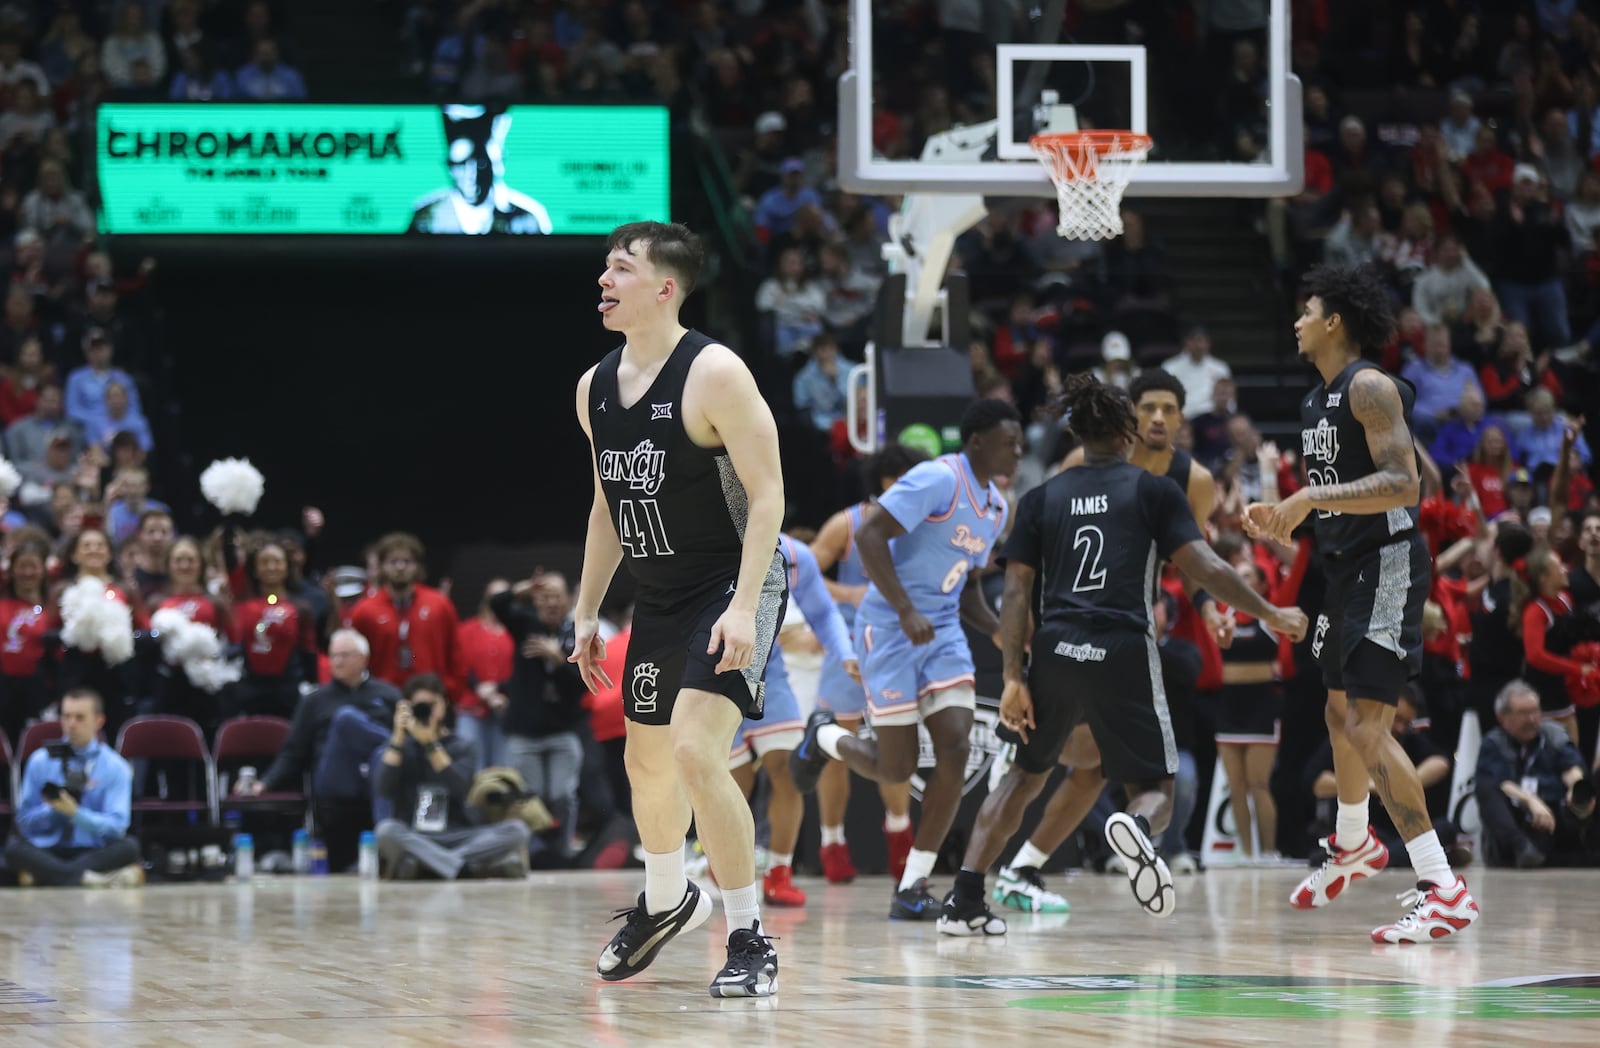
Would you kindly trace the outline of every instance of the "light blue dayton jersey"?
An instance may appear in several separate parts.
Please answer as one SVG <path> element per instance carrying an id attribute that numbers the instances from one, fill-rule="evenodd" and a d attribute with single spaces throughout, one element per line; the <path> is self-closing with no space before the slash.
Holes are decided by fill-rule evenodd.
<path id="1" fill-rule="evenodd" d="M 1006 502 L 993 482 L 980 489 L 965 453 L 957 453 L 919 464 L 900 478 L 878 501 L 879 512 L 889 513 L 907 532 L 889 542 L 896 573 L 915 608 L 937 628 L 959 626 L 959 601 L 969 571 L 987 564 L 1003 532 L 1007 511 Z M 871 584 L 858 612 L 857 620 L 877 628 L 898 628 L 898 616 L 875 585 Z"/>

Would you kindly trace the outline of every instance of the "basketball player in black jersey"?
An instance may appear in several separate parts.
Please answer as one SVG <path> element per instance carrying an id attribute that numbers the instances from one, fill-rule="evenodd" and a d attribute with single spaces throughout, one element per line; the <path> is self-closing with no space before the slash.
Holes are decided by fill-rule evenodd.
<path id="1" fill-rule="evenodd" d="M 1478 906 L 1450 867 L 1432 825 L 1417 771 L 1390 731 L 1399 698 L 1421 670 L 1423 609 L 1431 583 L 1431 559 L 1417 524 L 1420 490 L 1418 458 L 1407 422 L 1415 394 L 1361 355 L 1384 346 L 1395 330 L 1388 294 L 1374 270 L 1319 267 L 1305 277 L 1306 305 L 1294 327 L 1301 357 L 1314 365 L 1322 381 L 1302 403 L 1302 451 L 1309 484 L 1277 504 L 1252 504 L 1246 509 L 1245 531 L 1289 544 L 1291 533 L 1312 513 L 1316 545 L 1325 563 L 1327 611 L 1318 617 L 1311 650 L 1320 662 L 1328 691 L 1326 719 L 1333 747 L 1338 793 L 1336 832 L 1323 842 L 1329 858 L 1291 894 L 1291 904 L 1304 910 L 1326 905 L 1356 881 L 1386 867 L 1389 854 L 1371 830 L 1367 810 L 1370 779 L 1405 842 L 1418 879 L 1417 899 L 1407 915 L 1370 933 L 1378 943 L 1433 941 L 1464 929 L 1478 916 Z"/>
<path id="2" fill-rule="evenodd" d="M 1068 902 L 1046 886 L 1041 871 L 1046 861 L 1074 833 L 1095 804 L 1105 784 L 1093 738 L 1086 725 L 1075 730 L 1061 754 L 1061 763 L 1071 769 L 1052 795 L 1033 832 L 1008 865 L 1000 871 L 994 895 L 1005 906 L 1027 912 L 1067 912 Z M 1213 474 L 1172 441 L 1182 423 L 1186 394 L 1182 383 L 1168 371 L 1154 369 L 1142 373 L 1128 386 L 1138 425 L 1130 463 L 1155 475 L 1171 478 L 1182 488 L 1195 521 L 1202 534 L 1215 506 L 1216 489 Z M 1204 628 L 1225 648 L 1230 644 L 1235 624 L 1232 617 L 1222 614 L 1215 599 L 1191 583 L 1187 589 Z M 1079 447 L 1063 459 L 1062 470 L 1082 465 L 1086 450 Z"/>
<path id="3" fill-rule="evenodd" d="M 1297 608 L 1276 608 L 1260 598 L 1204 541 L 1178 484 L 1129 463 L 1137 427 L 1133 406 L 1124 392 L 1081 374 L 1068 380 L 1065 393 L 1072 428 L 1084 443 L 1083 465 L 1063 472 L 1021 498 L 1016 523 L 1003 550 L 1007 573 L 1000 615 L 1004 682 L 1000 722 L 1022 739 L 1013 765 L 979 811 L 955 887 L 944 903 L 938 929 L 951 935 L 1000 935 L 1007 929 L 984 901 L 984 874 L 1019 825 L 1023 812 L 1047 781 L 1074 726 L 1087 722 L 1101 756 L 1104 773 L 1127 788 L 1128 809 L 1109 818 L 1105 828 L 1106 840 L 1124 860 L 1136 900 L 1153 916 L 1170 916 L 1175 906 L 1171 875 L 1151 840 L 1170 822 L 1173 778 L 1179 759 L 1157 656 L 1152 603 L 1159 565 L 1169 558 L 1193 581 L 1211 587 L 1226 602 L 1297 638 L 1305 635 L 1307 617 Z M 1029 641 L 1030 611 L 1037 624 Z M 1033 659 L 1024 671 L 1024 648 Z"/>
<path id="4" fill-rule="evenodd" d="M 708 919 L 712 901 L 684 876 L 684 845 L 691 818 L 720 881 L 728 923 L 727 964 L 710 985 L 714 997 L 768 996 L 776 991 L 777 959 L 769 939 L 761 934 L 752 813 L 727 766 L 734 734 L 745 717 L 762 717 L 765 666 L 786 602 L 786 572 L 777 544 L 784 502 L 775 422 L 748 369 L 730 349 L 679 323 L 680 305 L 693 288 L 704 258 L 699 239 L 681 224 L 633 223 L 613 231 L 600 284 L 603 324 L 626 341 L 581 378 L 577 388 L 577 415 L 594 448 L 595 486 L 575 615 L 575 661 L 592 691 L 612 685 L 598 665 L 606 650 L 597 630 L 599 605 L 623 556 L 639 585 L 622 689 L 627 723 L 626 761 L 646 866 L 646 888 L 597 962 L 603 979 L 623 980 L 648 966 L 666 941 Z"/>

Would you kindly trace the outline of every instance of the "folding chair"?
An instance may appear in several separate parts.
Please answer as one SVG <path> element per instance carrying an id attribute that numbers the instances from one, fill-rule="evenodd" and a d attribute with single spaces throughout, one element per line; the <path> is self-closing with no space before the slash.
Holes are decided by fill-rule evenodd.
<path id="1" fill-rule="evenodd" d="M 126 760 L 186 761 L 199 765 L 202 798 L 172 799 L 144 797 L 140 795 L 142 784 L 136 783 L 131 812 L 136 816 L 151 813 L 206 812 L 210 826 L 217 823 L 216 779 L 212 757 L 206 746 L 201 728 L 191 719 L 177 716 L 155 715 L 135 717 L 124 724 L 119 734 L 116 749 Z"/>
<path id="2" fill-rule="evenodd" d="M 214 742 L 214 791 L 228 809 L 244 813 L 261 811 L 298 813 L 303 817 L 307 807 L 307 791 L 279 791 L 250 796 L 234 796 L 229 794 L 231 779 L 240 767 L 251 765 L 263 770 L 270 765 L 282 749 L 290 731 L 290 722 L 282 718 L 267 716 L 242 716 L 229 720 L 220 726 Z"/>

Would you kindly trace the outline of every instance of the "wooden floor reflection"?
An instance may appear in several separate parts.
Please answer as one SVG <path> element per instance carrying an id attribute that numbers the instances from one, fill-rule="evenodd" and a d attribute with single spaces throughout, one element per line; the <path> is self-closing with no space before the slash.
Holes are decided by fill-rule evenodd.
<path id="1" fill-rule="evenodd" d="M 1179 912 L 1165 923 L 1137 912 L 1123 880 L 1084 874 L 1062 882 L 1074 908 L 1070 917 L 1019 918 L 1004 940 L 960 940 L 885 919 L 888 881 L 876 878 L 841 887 L 803 880 L 812 900 L 806 910 L 769 912 L 770 930 L 780 938 L 781 994 L 769 1001 L 714 1001 L 705 989 L 721 958 L 722 917 L 675 944 L 635 983 L 605 984 L 594 977 L 593 961 L 614 927 L 606 919 L 639 888 L 637 874 L 545 874 L 517 884 L 364 884 L 342 878 L 260 880 L 253 886 L 153 886 L 137 891 L 21 890 L 1 894 L 0 1044 L 65 1046 L 224 1045 L 667 1045 L 718 1046 L 1019 1044 L 1160 1046 L 1317 1044 L 1318 1048 L 1600 1043 L 1600 873 L 1475 871 L 1470 880 L 1486 916 L 1463 937 L 1433 946 L 1379 947 L 1367 940 L 1368 927 L 1395 916 L 1406 880 L 1400 871 L 1363 884 L 1327 911 L 1302 915 L 1285 902 L 1298 870 L 1215 871 L 1179 880 Z"/>

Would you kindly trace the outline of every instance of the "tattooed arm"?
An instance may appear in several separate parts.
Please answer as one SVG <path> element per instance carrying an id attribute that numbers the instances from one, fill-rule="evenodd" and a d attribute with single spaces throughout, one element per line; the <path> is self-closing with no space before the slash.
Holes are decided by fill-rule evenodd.
<path id="1" fill-rule="evenodd" d="M 1311 485 L 1306 489 L 1312 508 L 1358 514 L 1377 514 L 1417 504 L 1421 495 L 1414 443 L 1404 418 L 1402 401 L 1394 382 L 1380 371 L 1368 369 L 1357 374 L 1350 385 L 1351 410 L 1365 430 L 1368 448 L 1377 470 L 1367 476 L 1334 485 Z"/>
<path id="2" fill-rule="evenodd" d="M 1377 469 L 1367 476 L 1331 485 L 1309 484 L 1275 506 L 1257 502 L 1246 508 L 1243 527 L 1252 538 L 1266 537 L 1288 544 L 1294 530 L 1315 509 L 1351 514 L 1373 515 L 1417 504 L 1421 495 L 1415 446 L 1405 421 L 1403 405 L 1395 382 L 1373 368 L 1358 373 L 1349 386 L 1349 402 L 1353 413 L 1363 426 L 1372 459 Z"/>

